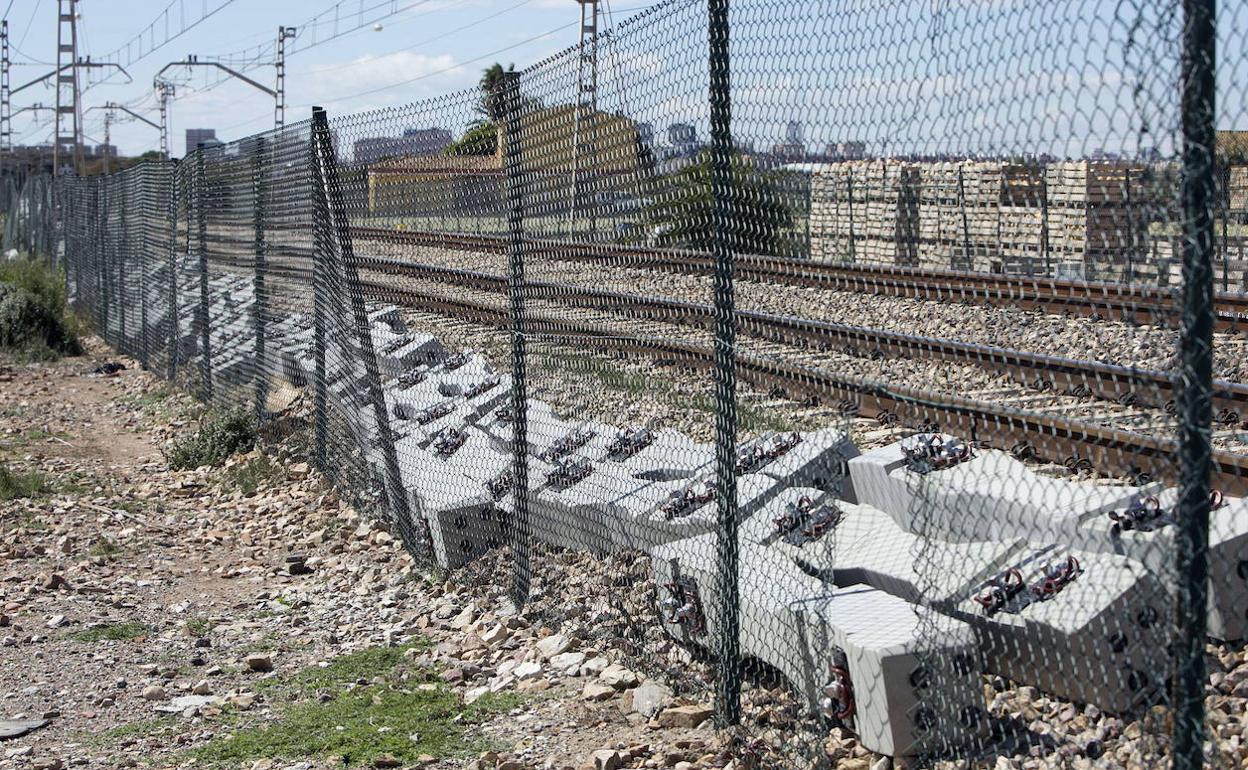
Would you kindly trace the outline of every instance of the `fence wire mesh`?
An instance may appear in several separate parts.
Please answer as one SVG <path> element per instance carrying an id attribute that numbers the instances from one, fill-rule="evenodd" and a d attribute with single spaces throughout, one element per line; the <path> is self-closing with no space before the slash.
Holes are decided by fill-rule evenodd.
<path id="1" fill-rule="evenodd" d="M 1241 766 L 1248 624 L 1248 503 L 1244 503 L 1243 230 L 1248 185 L 1240 79 L 1244 9 L 1223 9 L 1215 62 L 1212 9 L 1200 2 L 863 3 L 670 0 L 528 68 L 490 67 L 476 88 L 397 108 L 327 117 L 104 177 L 32 179 L 6 191 L 5 246 L 62 259 L 75 305 L 105 340 L 217 407 L 254 413 L 272 434 L 297 438 L 336 487 L 393 524 L 412 554 L 523 607 L 527 620 L 586 646 L 544 658 L 539 675 L 597 682 L 604 655 L 627 665 L 595 699 L 649 677 L 682 699 L 715 705 L 715 767 L 865 767 L 874 754 L 955 766 Z M 515 685 L 514 660 L 482 673 L 469 694 Z M 1229 73 L 1214 111 L 1213 70 Z"/>

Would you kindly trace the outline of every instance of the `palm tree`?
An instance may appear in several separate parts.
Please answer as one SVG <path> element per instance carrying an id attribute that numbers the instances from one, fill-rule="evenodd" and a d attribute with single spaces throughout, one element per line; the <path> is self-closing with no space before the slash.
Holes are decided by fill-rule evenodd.
<path id="1" fill-rule="evenodd" d="M 495 121 L 502 117 L 504 108 L 504 93 L 505 75 L 515 72 L 515 63 L 510 64 L 505 70 L 501 63 L 497 62 L 484 70 L 479 82 L 480 89 L 482 93 L 476 110 L 483 115 L 484 120 Z"/>

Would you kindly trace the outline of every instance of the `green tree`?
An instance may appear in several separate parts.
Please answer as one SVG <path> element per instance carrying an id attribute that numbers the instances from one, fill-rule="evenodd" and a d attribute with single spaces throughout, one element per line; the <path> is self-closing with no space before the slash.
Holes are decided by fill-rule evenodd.
<path id="1" fill-rule="evenodd" d="M 492 155 L 496 153 L 498 139 L 496 125 L 492 122 L 478 122 L 469 128 L 463 136 L 453 142 L 445 148 L 444 154 L 451 156 L 474 155 Z"/>
<path id="2" fill-rule="evenodd" d="M 496 153 L 498 144 L 497 122 L 504 116 L 504 87 L 506 74 L 515 72 L 515 63 L 510 64 L 506 69 L 498 61 L 483 70 L 479 82 L 480 95 L 475 109 L 479 116 L 469 127 L 463 136 L 453 142 L 444 150 L 444 154 L 453 156 L 470 155 L 492 155 Z"/>
<path id="3" fill-rule="evenodd" d="M 479 83 L 481 94 L 476 110 L 482 115 L 485 121 L 496 121 L 502 117 L 504 109 L 504 86 L 506 74 L 515 73 L 515 63 L 511 64 L 505 69 L 501 63 L 497 62 L 483 70 Z"/>
<path id="4" fill-rule="evenodd" d="M 715 226 L 726 232 L 735 250 L 742 253 L 777 254 L 783 251 L 788 233 L 793 224 L 793 218 L 772 175 L 755 167 L 749 160 L 738 153 L 731 155 L 728 203 L 729 214 L 724 222 L 714 222 L 711 188 L 711 153 L 704 149 L 693 162 L 674 173 L 656 180 L 652 201 L 647 208 L 648 220 L 654 228 L 656 245 L 710 251 Z"/>

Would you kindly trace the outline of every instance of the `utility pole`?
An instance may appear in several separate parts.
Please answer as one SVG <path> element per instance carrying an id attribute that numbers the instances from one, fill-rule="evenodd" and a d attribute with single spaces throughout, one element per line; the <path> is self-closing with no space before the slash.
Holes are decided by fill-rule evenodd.
<path id="1" fill-rule="evenodd" d="M 594 169 L 596 158 L 595 136 L 597 121 L 597 58 L 598 6 L 600 0 L 576 0 L 580 6 L 581 18 L 578 63 L 578 87 L 572 147 L 573 152 L 572 165 L 573 184 L 568 233 L 572 234 L 580 201 L 585 192 L 585 176 Z M 590 231 L 594 232 L 593 204 L 590 205 Z"/>
<path id="2" fill-rule="evenodd" d="M 10 72 L 10 51 L 7 19 L 0 21 L 0 151 L 7 154 L 12 152 Z"/>
<path id="3" fill-rule="evenodd" d="M 54 173 L 59 176 L 69 171 L 78 172 L 81 160 L 81 121 L 76 34 L 77 14 L 77 0 L 58 0 L 58 35 L 56 85 L 56 121 L 53 154 Z M 69 133 L 65 132 L 68 124 Z"/>
<path id="4" fill-rule="evenodd" d="M 158 126 L 160 134 L 160 149 L 163 160 L 167 160 L 171 157 L 169 139 L 168 110 L 168 100 L 176 95 L 176 90 L 173 83 L 165 80 L 157 79 L 155 85 L 159 98 L 159 107 L 160 121 Z"/>
<path id="5" fill-rule="evenodd" d="M 104 121 L 103 167 L 103 172 L 105 175 L 109 174 L 110 168 L 110 163 L 109 158 L 110 152 L 111 136 L 110 131 L 113 118 L 113 110 L 111 108 L 105 110 Z"/>
<path id="6" fill-rule="evenodd" d="M 285 100 L 285 40 L 294 38 L 297 31 L 296 27 L 290 26 L 280 26 L 278 29 L 275 64 L 276 75 L 275 94 L 275 129 L 280 130 L 284 127 L 284 122 L 286 105 Z"/>

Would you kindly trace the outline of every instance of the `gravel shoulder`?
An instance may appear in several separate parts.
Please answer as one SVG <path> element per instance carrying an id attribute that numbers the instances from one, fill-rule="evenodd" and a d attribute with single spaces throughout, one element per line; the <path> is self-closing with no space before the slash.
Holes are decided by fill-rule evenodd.
<path id="1" fill-rule="evenodd" d="M 221 470 L 168 471 L 160 449 L 173 435 L 193 428 L 199 407 L 93 339 L 85 357 L 0 370 L 0 462 L 13 473 L 40 480 L 38 494 L 0 502 L 0 719 L 48 722 L 26 735 L 0 741 L 0 768 L 224 767 L 271 768 L 387 767 L 576 768 L 601 758 L 626 767 L 705 767 L 720 755 L 700 688 L 678 694 L 621 665 L 625 653 L 613 641 L 578 633 L 557 634 L 537 613 L 516 614 L 485 570 L 508 570 L 505 554 L 481 563 L 477 580 L 450 582 L 417 567 L 391 534 L 339 500 L 302 464 L 279 447 L 234 458 Z M 124 362 L 127 369 L 109 378 L 86 374 L 104 359 Z M 549 598 L 533 606 L 564 606 L 567 597 Z M 598 580 L 604 598 L 610 581 Z"/>

